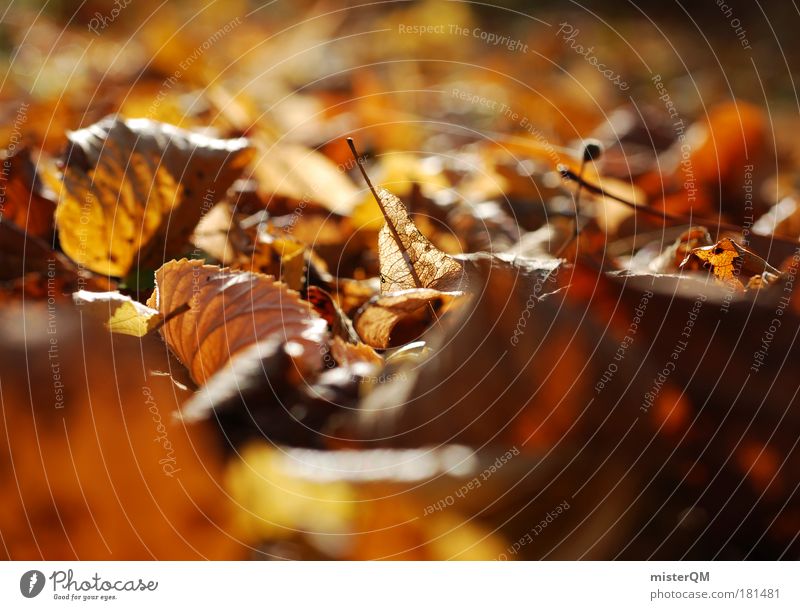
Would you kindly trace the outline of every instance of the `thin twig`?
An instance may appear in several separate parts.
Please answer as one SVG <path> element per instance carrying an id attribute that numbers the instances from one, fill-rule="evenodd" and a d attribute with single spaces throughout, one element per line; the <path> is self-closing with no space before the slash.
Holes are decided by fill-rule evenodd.
<path id="1" fill-rule="evenodd" d="M 697 217 L 690 217 L 673 214 L 661 210 L 657 210 L 644 205 L 638 205 L 620 196 L 609 193 L 599 186 L 590 183 L 564 165 L 559 165 L 558 170 L 562 177 L 576 182 L 592 193 L 602 195 L 625 205 L 637 212 L 641 212 L 661 219 L 689 225 L 704 225 L 714 227 L 719 229 L 741 233 L 742 227 L 730 223 Z M 798 240 L 773 233 L 770 237 L 775 240 L 796 245 Z"/>

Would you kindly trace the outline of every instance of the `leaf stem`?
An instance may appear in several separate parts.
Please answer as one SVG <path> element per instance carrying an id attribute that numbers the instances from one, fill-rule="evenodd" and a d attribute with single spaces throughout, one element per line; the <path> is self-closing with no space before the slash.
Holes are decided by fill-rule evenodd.
<path id="1" fill-rule="evenodd" d="M 352 138 L 347 136 L 346 140 L 353 155 L 355 161 L 359 168 L 381 211 L 397 245 L 409 269 L 411 277 L 418 288 L 422 288 L 423 286 L 406 249 L 403 244 L 398 231 L 386 210 L 382 200 L 368 176 L 360 158 Z"/>

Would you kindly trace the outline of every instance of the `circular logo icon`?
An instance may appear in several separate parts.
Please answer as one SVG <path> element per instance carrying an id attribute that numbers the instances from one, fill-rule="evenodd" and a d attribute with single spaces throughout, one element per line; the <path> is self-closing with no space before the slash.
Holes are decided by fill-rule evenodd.
<path id="1" fill-rule="evenodd" d="M 27 598 L 32 598 L 37 596 L 43 590 L 45 583 L 45 577 L 43 573 L 37 570 L 30 570 L 23 574 L 20 580 L 20 590 L 23 596 Z"/>

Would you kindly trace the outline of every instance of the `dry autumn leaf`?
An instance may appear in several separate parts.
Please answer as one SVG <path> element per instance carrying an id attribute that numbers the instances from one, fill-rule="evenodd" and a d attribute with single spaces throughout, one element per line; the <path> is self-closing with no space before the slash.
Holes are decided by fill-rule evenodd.
<path id="1" fill-rule="evenodd" d="M 357 165 L 380 207 L 386 223 L 380 231 L 378 239 L 378 252 L 381 276 L 381 293 L 386 293 L 415 288 L 431 288 L 443 291 L 456 291 L 464 288 L 465 280 L 464 268 L 461 263 L 438 249 L 419 230 L 411 219 L 405 207 L 400 199 L 385 189 L 375 190 L 363 166 L 352 139 L 347 139 Z"/>
<path id="2" fill-rule="evenodd" d="M 462 290 L 465 285 L 464 269 L 460 262 L 436 248 L 415 226 L 401 200 L 384 189 L 377 191 L 386 214 L 386 224 L 379 234 L 379 255 L 381 274 L 381 290 L 383 294 L 414 288 L 430 288 L 445 292 Z"/>
<path id="3" fill-rule="evenodd" d="M 114 333 L 142 337 L 158 327 L 162 322 L 164 318 L 160 312 L 117 292 L 93 292 L 81 290 L 73 294 L 73 300 L 79 306 L 80 310 L 101 320 L 110 331 Z"/>
<path id="4" fill-rule="evenodd" d="M 195 226 L 205 212 L 222 197 L 254 155 L 245 138 L 225 140 L 209 137 L 145 119 L 122 119 L 109 117 L 94 125 L 68 134 L 71 146 L 67 153 L 56 216 L 56 223 L 62 248 L 78 264 L 105 275 L 123 277 L 135 267 L 153 268 L 182 252 Z"/>
<path id="5" fill-rule="evenodd" d="M 189 310 L 164 323 L 160 331 L 168 346 L 187 367 L 194 381 L 201 385 L 239 351 L 253 344 L 272 338 L 291 343 L 300 353 L 295 355 L 310 371 L 319 368 L 326 337 L 326 324 L 298 294 L 270 276 L 205 265 L 203 261 L 184 259 L 167 263 L 156 272 L 156 289 L 147 304 L 165 315 L 188 304 Z"/>
<path id="6" fill-rule="evenodd" d="M 417 338 L 436 320 L 443 309 L 451 306 L 464 293 L 458 292 L 443 292 L 429 288 L 405 290 L 381 295 L 370 300 L 357 314 L 354 321 L 357 332 L 365 343 L 375 348 L 383 349 L 404 344 Z"/>
<path id="7" fill-rule="evenodd" d="M 770 265 L 766 261 L 729 238 L 724 238 L 712 245 L 692 249 L 681 264 L 682 268 L 688 265 L 694 256 L 702 262 L 704 266 L 710 268 L 717 280 L 738 290 L 772 283 L 781 276 L 781 272 Z"/>

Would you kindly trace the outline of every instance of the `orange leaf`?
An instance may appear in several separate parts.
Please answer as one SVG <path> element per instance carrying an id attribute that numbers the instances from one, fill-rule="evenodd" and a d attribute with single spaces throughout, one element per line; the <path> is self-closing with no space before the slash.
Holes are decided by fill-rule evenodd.
<path id="1" fill-rule="evenodd" d="M 290 343 L 298 349 L 292 353 L 310 369 L 319 369 L 326 336 L 326 324 L 298 294 L 270 276 L 246 272 L 240 272 L 205 264 L 200 260 L 169 261 L 156 272 L 156 289 L 147 304 L 166 316 L 188 303 L 189 311 L 173 317 L 162 326 L 161 333 L 170 348 L 187 367 L 195 383 L 202 384 L 235 354 L 252 344 L 271 338 L 277 338 Z"/>

